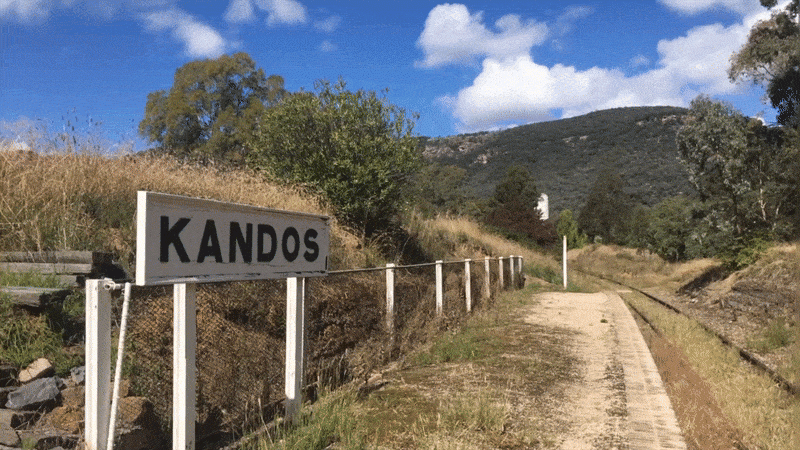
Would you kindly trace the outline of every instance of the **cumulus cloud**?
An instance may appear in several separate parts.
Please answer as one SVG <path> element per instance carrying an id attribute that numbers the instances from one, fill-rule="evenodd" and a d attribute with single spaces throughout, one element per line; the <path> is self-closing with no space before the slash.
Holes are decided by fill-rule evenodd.
<path id="1" fill-rule="evenodd" d="M 487 52 L 469 56 L 485 55 L 480 73 L 469 86 L 462 89 L 455 95 L 440 97 L 439 101 L 453 113 L 459 132 L 468 132 L 584 114 L 595 110 L 628 106 L 686 105 L 699 94 L 721 95 L 735 93 L 739 87 L 730 82 L 726 72 L 731 54 L 739 49 L 746 40 L 751 26 L 758 20 L 769 16 L 762 7 L 759 13 L 746 16 L 739 22 L 727 27 L 719 24 L 695 27 L 678 38 L 661 40 L 657 45 L 658 59 L 652 62 L 641 54 L 631 58 L 631 67 L 648 66 L 653 68 L 632 76 L 618 69 L 595 67 L 585 70 L 562 64 L 548 66 L 536 63 L 530 51 L 520 52 L 512 58 Z M 437 49 L 439 55 L 462 55 L 462 46 L 455 40 L 450 51 L 445 48 Z M 476 16 L 472 15 L 472 23 L 476 23 Z M 426 63 L 431 59 L 426 53 Z"/>
<path id="2" fill-rule="evenodd" d="M 191 15 L 176 8 L 169 9 L 150 13 L 144 16 L 145 28 L 152 32 L 170 32 L 174 38 L 182 42 L 185 47 L 186 54 L 193 58 L 212 58 L 217 57 L 224 53 L 228 45 L 225 39 L 212 27 L 199 21 Z"/>
<path id="3" fill-rule="evenodd" d="M 111 20 L 122 10 L 127 10 L 133 12 L 139 12 L 156 8 L 162 8 L 175 3 L 175 0 L 0 0 L 0 18 L 7 18 L 24 22 L 34 22 L 46 19 L 56 9 L 78 9 L 83 13 L 87 13 L 94 17 L 104 20 Z"/>
<path id="4" fill-rule="evenodd" d="M 319 49 L 323 52 L 333 52 L 337 50 L 338 50 L 338 45 L 327 40 L 324 40 L 320 45 Z"/>
<path id="5" fill-rule="evenodd" d="M 744 16 L 763 10 L 763 8 L 760 4 L 759 0 L 658 0 L 663 4 L 669 8 L 684 14 L 693 15 L 716 9 L 725 9 Z"/>
<path id="6" fill-rule="evenodd" d="M 304 5 L 295 0 L 231 0 L 224 15 L 225 20 L 231 23 L 245 23 L 254 21 L 258 17 L 257 10 L 262 11 L 267 13 L 266 23 L 271 26 L 285 24 L 292 25 L 306 23 L 308 20 L 306 8 Z"/>
<path id="7" fill-rule="evenodd" d="M 474 62 L 478 57 L 487 57 L 500 60 L 528 53 L 533 46 L 542 42 L 547 34 L 547 26 L 531 20 L 523 21 L 518 15 L 508 14 L 495 21 L 496 32 L 489 29 L 483 24 L 483 14 L 479 12 L 471 14 L 464 4 L 442 4 L 432 9 L 427 17 L 424 28 L 417 42 L 417 46 L 422 50 L 426 57 L 416 65 L 427 68 L 438 67 L 454 64 L 466 64 Z"/>

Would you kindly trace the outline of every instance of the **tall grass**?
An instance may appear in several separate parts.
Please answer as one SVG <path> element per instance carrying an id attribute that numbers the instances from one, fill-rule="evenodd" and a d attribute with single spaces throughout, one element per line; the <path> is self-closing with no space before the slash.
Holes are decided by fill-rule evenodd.
<path id="1" fill-rule="evenodd" d="M 115 252 L 128 265 L 134 260 L 136 191 L 146 190 L 247 204 L 264 207 L 329 215 L 329 210 L 316 198 L 295 188 L 268 183 L 257 174 L 246 170 L 227 170 L 219 168 L 188 165 L 167 157 L 133 155 L 109 156 L 96 153 L 11 151 L 0 147 L 0 251 L 86 250 Z M 332 239 L 335 248 L 357 248 L 358 240 L 333 222 Z M 359 261 L 348 261 L 356 251 L 337 251 L 331 257 L 340 266 L 356 265 Z"/>

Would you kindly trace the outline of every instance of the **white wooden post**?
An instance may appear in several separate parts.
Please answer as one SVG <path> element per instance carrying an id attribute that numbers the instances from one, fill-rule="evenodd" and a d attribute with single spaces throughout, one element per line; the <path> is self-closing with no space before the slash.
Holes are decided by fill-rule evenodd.
<path id="1" fill-rule="evenodd" d="M 516 257 L 512 255 L 509 258 L 509 273 L 510 283 L 511 289 L 516 289 L 516 288 L 515 279 L 516 281 L 515 272 L 515 263 Z"/>
<path id="2" fill-rule="evenodd" d="M 472 307 L 471 284 L 471 272 L 470 268 L 472 259 L 465 259 L 465 291 L 466 311 L 471 313 Z"/>
<path id="3" fill-rule="evenodd" d="M 395 286 L 394 277 L 394 271 L 395 263 L 387 263 L 386 276 L 386 325 L 388 333 L 393 333 L 394 329 L 394 284 Z"/>
<path id="4" fill-rule="evenodd" d="M 523 256 L 518 256 L 518 272 L 520 276 L 520 283 L 522 288 L 524 288 L 524 278 L 523 272 L 524 260 Z"/>
<path id="5" fill-rule="evenodd" d="M 490 257 L 486 256 L 484 260 L 485 279 L 484 290 L 484 299 L 488 300 L 491 296 L 491 288 L 490 265 Z"/>
<path id="6" fill-rule="evenodd" d="M 305 304 L 304 300 L 305 294 L 305 278 L 292 277 L 287 279 L 287 304 L 286 337 L 285 387 L 286 403 L 285 412 L 287 420 L 293 423 L 298 419 L 301 405 L 303 400 L 302 395 L 304 368 Z"/>
<path id="7" fill-rule="evenodd" d="M 111 297 L 110 291 L 105 289 L 106 282 L 102 280 L 87 280 L 85 289 L 86 293 L 85 356 L 86 373 L 85 382 L 85 444 L 87 450 L 105 450 L 107 445 L 108 427 L 110 416 L 110 358 L 111 336 L 110 331 Z"/>
<path id="8" fill-rule="evenodd" d="M 563 272 L 562 276 L 563 280 L 563 286 L 566 290 L 568 286 L 568 281 L 567 258 L 567 238 L 565 234 L 563 237 L 563 251 L 562 249 Z"/>
<path id="9" fill-rule="evenodd" d="M 504 274 L 503 261 L 503 257 L 498 257 L 499 276 L 498 281 L 499 286 L 499 290 L 503 290 L 505 286 L 504 285 Z"/>
<path id="10" fill-rule="evenodd" d="M 436 312 L 437 316 L 442 315 L 443 311 L 443 260 L 437 260 L 436 263 Z"/>
<path id="11" fill-rule="evenodd" d="M 174 287 L 173 354 L 173 449 L 186 450 L 193 450 L 195 446 L 195 424 L 196 412 L 195 408 L 196 382 L 196 283 L 176 283 Z"/>

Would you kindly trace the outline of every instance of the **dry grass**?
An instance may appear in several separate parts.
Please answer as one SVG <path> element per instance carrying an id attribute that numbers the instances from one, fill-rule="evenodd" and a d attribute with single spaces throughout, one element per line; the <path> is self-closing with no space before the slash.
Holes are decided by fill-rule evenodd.
<path id="1" fill-rule="evenodd" d="M 694 368 L 708 383 L 724 414 L 733 421 L 744 434 L 750 448 L 782 450 L 795 448 L 800 439 L 800 401 L 777 388 L 770 379 L 754 371 L 740 359 L 737 352 L 723 345 L 720 341 L 703 330 L 696 322 L 683 316 L 676 315 L 636 294 L 628 294 L 624 298 L 646 315 L 667 338 L 681 348 Z"/>
<path id="2" fill-rule="evenodd" d="M 123 156 L 110 157 L 95 153 L 41 153 L 0 150 L 0 250 L 102 250 L 114 252 L 126 263 L 132 263 L 135 237 L 136 191 L 146 190 L 234 202 L 272 208 L 323 214 L 331 213 L 317 199 L 297 189 L 268 183 L 255 173 L 243 170 L 224 170 L 212 167 L 199 167 L 183 164 L 167 157 Z M 334 248 L 333 262 L 339 267 L 357 266 L 361 262 L 355 249 L 359 243 L 355 237 L 334 223 L 332 229 Z"/>

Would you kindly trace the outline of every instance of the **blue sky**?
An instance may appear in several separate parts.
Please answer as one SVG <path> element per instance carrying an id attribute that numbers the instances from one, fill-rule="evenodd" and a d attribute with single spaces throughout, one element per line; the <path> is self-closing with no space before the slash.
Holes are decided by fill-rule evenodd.
<path id="1" fill-rule="evenodd" d="M 149 91 L 170 88 L 175 70 L 189 61 L 240 51 L 247 52 L 266 73 L 282 75 L 289 90 L 313 89 L 314 80 L 343 78 L 351 89 L 388 90 L 389 101 L 420 115 L 414 132 L 431 137 L 499 128 L 578 115 L 609 107 L 652 105 L 687 106 L 700 92 L 728 101 L 748 115 L 761 115 L 769 122 L 774 121 L 774 110 L 762 102 L 763 90 L 747 85 L 733 85 L 727 78 L 728 57 L 744 43 L 751 25 L 769 15 L 757 0 L 559 1 L 477 1 L 464 3 L 355 1 L 263 0 L 191 1 L 163 0 L 0 0 L 0 133 L 13 140 L 31 122 L 58 131 L 75 125 L 80 132 L 94 127 L 110 141 L 134 140 L 138 149 L 145 145 L 136 135 Z"/>

